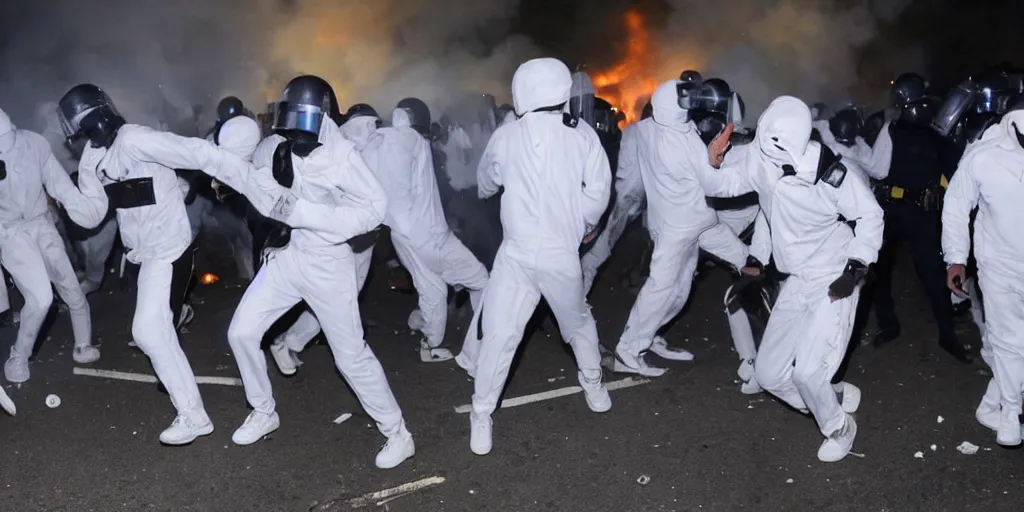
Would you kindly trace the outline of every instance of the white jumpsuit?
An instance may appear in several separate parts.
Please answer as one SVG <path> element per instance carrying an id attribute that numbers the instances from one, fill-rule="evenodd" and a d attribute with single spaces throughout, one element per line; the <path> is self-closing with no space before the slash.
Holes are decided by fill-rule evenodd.
<path id="1" fill-rule="evenodd" d="M 265 357 L 259 347 L 265 333 L 280 316 L 303 300 L 307 303 L 324 331 L 339 370 L 381 432 L 390 437 L 406 432 L 401 412 L 380 363 L 364 340 L 357 301 L 358 289 L 355 260 L 351 248 L 345 241 L 375 229 L 384 218 L 388 202 L 384 192 L 351 142 L 346 140 L 331 120 L 324 119 L 320 139 L 322 145 L 303 158 L 293 154 L 294 182 L 291 189 L 284 189 L 273 178 L 270 169 L 249 170 L 250 164 L 241 167 L 209 162 L 198 167 L 245 196 L 261 214 L 279 220 L 292 227 L 290 242 L 283 248 L 272 251 L 241 299 L 228 330 L 228 338 L 237 361 L 249 403 L 257 413 L 272 415 L 276 409 Z M 281 208 L 292 213 L 282 216 Z M 212 157 L 226 160 L 222 154 Z"/>
<path id="2" fill-rule="evenodd" d="M 655 343 L 656 332 L 681 311 L 688 298 L 701 247 L 738 268 L 745 265 L 748 252 L 746 247 L 726 225 L 719 224 L 716 212 L 707 205 L 706 196 L 713 194 L 703 188 L 700 173 L 713 171 L 708 161 L 708 151 L 685 111 L 677 105 L 675 80 L 660 85 L 652 97 L 654 125 L 639 142 L 639 165 L 648 205 L 648 226 L 654 246 L 649 276 L 638 295 L 616 349 L 616 369 L 656 376 L 664 370 L 647 367 L 641 356 Z"/>
<path id="3" fill-rule="evenodd" d="M 474 311 L 479 310 L 479 303 L 488 280 L 488 271 L 452 232 L 444 215 L 433 165 L 430 143 L 408 124 L 406 111 L 396 108 L 393 118 L 395 126 L 379 129 L 372 135 L 364 153 L 368 165 L 382 185 L 388 197 L 388 210 L 385 223 L 391 230 L 391 239 L 400 262 L 410 273 L 419 298 L 419 309 L 423 319 L 422 330 L 426 343 L 426 349 L 435 349 L 443 343 L 447 319 L 448 285 L 468 289 Z"/>
<path id="4" fill-rule="evenodd" d="M 25 300 L 20 316 L 21 320 L 16 341 L 11 349 L 11 361 L 4 369 L 10 382 L 23 382 L 29 378 L 27 359 L 31 354 L 43 323 L 53 301 L 51 283 L 69 309 L 75 345 L 75 360 L 79 362 L 94 362 L 99 356 L 97 349 L 91 347 L 91 324 L 90 309 L 71 264 L 62 239 L 49 214 L 47 193 L 71 212 L 91 208 L 89 201 L 74 185 L 63 167 L 59 164 L 46 140 L 34 132 L 16 129 L 6 121 L 6 115 L 0 110 L 0 124 L 6 124 L 10 130 L 0 134 L 0 158 L 5 164 L 6 176 L 0 182 L 0 261 L 10 274 Z M 4 282 L 4 298 L 6 302 L 6 286 Z"/>
<path id="5" fill-rule="evenodd" d="M 784 148 L 787 133 L 800 130 L 786 123 L 806 122 L 806 133 L 810 133 L 810 115 L 805 103 L 791 97 L 779 97 L 763 114 L 758 126 L 758 141 L 736 149 L 740 154 L 735 167 L 725 168 L 715 176 L 721 188 L 716 195 L 726 196 L 755 190 L 771 232 L 771 253 L 752 247 L 754 257 L 763 262 L 774 256 L 779 271 L 788 274 L 774 306 L 757 356 L 755 371 L 758 384 L 796 409 L 811 411 L 824 436 L 831 436 L 845 426 L 846 416 L 830 381 L 842 360 L 851 336 L 859 295 L 857 289 L 847 298 L 831 301 L 829 287 L 842 273 L 851 258 L 867 265 L 875 262 L 882 240 L 883 214 L 866 181 L 854 178 L 864 171 L 853 169 L 835 186 L 817 177 L 821 147 L 817 142 L 810 142 L 801 156 L 790 157 Z M 795 174 L 784 176 L 781 168 L 765 159 L 763 148 L 769 145 L 776 156 L 783 152 L 795 168 Z M 856 234 L 845 222 L 838 221 L 839 215 L 857 222 Z M 848 169 L 857 165 L 849 161 Z"/>
<path id="6" fill-rule="evenodd" d="M 614 204 L 605 228 L 598 236 L 592 247 L 581 259 L 584 278 L 584 291 L 589 294 L 599 269 L 609 258 L 615 245 L 630 223 L 640 216 L 644 209 L 645 201 L 644 187 L 639 167 L 639 143 L 644 137 L 643 133 L 653 129 L 654 121 L 650 117 L 627 127 L 622 134 L 617 170 L 614 185 L 616 194 Z"/>
<path id="7" fill-rule="evenodd" d="M 980 409 L 1001 410 L 1001 422 L 1007 428 L 1019 427 L 1018 416 L 1021 412 L 1021 394 L 1024 385 L 1024 278 L 1020 278 L 1020 264 L 1024 257 L 1024 238 L 1020 227 L 1024 206 L 1024 151 L 1014 131 L 1014 124 L 1024 134 L 1024 111 L 1014 111 L 1005 115 L 997 131 L 969 148 L 952 179 L 946 192 L 942 216 L 942 244 L 946 263 L 966 265 L 971 247 L 969 228 L 971 210 L 979 208 L 974 224 L 974 249 L 978 267 L 979 285 L 984 296 L 985 329 L 984 344 L 990 352 L 989 363 L 994 374 Z"/>
<path id="8" fill-rule="evenodd" d="M 522 118 L 500 126 L 489 141 L 476 175 L 481 199 L 493 196 L 502 186 L 501 217 L 504 234 L 482 302 L 480 317 L 482 340 L 477 339 L 477 326 L 470 327 L 466 344 L 476 343 L 479 351 L 475 359 L 473 409 L 476 417 L 488 417 L 495 409 L 524 330 L 540 299 L 544 297 L 552 310 L 564 340 L 572 347 L 579 369 L 578 379 L 590 398 L 593 391 L 601 390 L 602 374 L 596 324 L 584 295 L 582 273 L 578 251 L 584 236 L 596 227 L 608 203 L 611 186 L 610 164 L 595 131 L 583 121 L 573 127 L 567 126 L 561 112 L 536 110 L 567 102 L 571 80 L 565 65 L 553 59 L 538 59 L 522 64 L 513 80 L 514 103 Z"/>
<path id="9" fill-rule="evenodd" d="M 821 135 L 823 141 L 832 151 L 846 159 L 852 160 L 856 165 L 856 169 L 863 171 L 862 175 L 874 180 L 885 180 L 888 176 L 893 150 L 893 144 L 889 129 L 890 124 L 887 120 L 883 125 L 874 146 L 869 145 L 862 137 L 856 136 L 854 146 L 847 146 L 837 141 L 830 130 L 828 121 L 818 121 L 813 124 Z"/>
<path id="10" fill-rule="evenodd" d="M 107 197 L 100 185 L 135 179 L 151 179 L 156 204 L 117 209 L 116 214 L 122 240 L 128 251 L 127 260 L 139 265 L 137 300 L 132 326 L 132 335 L 139 348 L 148 356 L 158 377 L 165 387 L 178 414 L 176 421 L 185 420 L 193 426 L 210 426 L 192 370 L 179 342 L 172 318 L 170 299 L 173 264 L 191 243 L 191 229 L 174 168 L 198 168 L 197 157 L 188 151 L 189 139 L 137 125 L 125 125 L 119 129 L 117 138 L 109 149 L 87 146 L 80 162 L 79 186 L 85 195 L 99 187 L 99 192 L 91 194 L 95 207 L 88 218 L 82 218 L 69 209 L 71 219 L 86 228 L 96 227 L 106 215 L 108 203 Z"/>

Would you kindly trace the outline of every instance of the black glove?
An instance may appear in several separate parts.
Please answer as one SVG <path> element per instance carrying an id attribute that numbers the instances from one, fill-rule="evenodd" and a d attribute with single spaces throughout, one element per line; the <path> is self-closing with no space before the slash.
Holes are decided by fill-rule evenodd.
<path id="1" fill-rule="evenodd" d="M 829 286 L 829 296 L 834 300 L 846 299 L 852 295 L 857 285 L 861 283 L 868 273 L 868 269 L 866 265 L 858 260 L 850 259 L 843 273 Z"/>
<path id="2" fill-rule="evenodd" d="M 294 170 L 292 164 L 292 142 L 287 139 L 278 145 L 274 152 L 272 172 L 275 179 L 280 185 L 287 188 L 291 188 L 294 181 Z"/>

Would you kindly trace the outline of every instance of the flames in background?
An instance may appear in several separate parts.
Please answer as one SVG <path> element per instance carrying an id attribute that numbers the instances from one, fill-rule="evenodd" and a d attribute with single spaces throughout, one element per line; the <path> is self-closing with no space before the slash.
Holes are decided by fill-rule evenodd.
<path id="1" fill-rule="evenodd" d="M 675 54 L 668 56 L 661 55 L 653 41 L 642 14 L 636 11 L 628 11 L 624 19 L 627 31 L 625 54 L 619 63 L 608 69 L 590 74 L 596 95 L 606 100 L 625 114 L 625 124 L 631 124 L 639 120 L 644 106 L 657 86 L 663 81 L 677 76 L 685 69 L 696 69 L 696 61 L 691 55 Z"/>

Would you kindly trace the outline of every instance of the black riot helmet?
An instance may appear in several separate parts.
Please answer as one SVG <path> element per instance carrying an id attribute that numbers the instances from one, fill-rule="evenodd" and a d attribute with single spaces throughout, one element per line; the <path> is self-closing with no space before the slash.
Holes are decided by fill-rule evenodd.
<path id="1" fill-rule="evenodd" d="M 718 78 L 712 78 L 703 82 L 701 86 L 697 101 L 697 108 L 705 110 L 728 117 L 730 113 L 730 102 L 733 96 L 733 92 L 727 82 Z"/>
<path id="2" fill-rule="evenodd" d="M 1008 74 L 998 71 L 991 71 L 980 75 L 975 81 L 975 91 L 974 112 L 979 113 L 992 113 L 1000 115 L 1007 111 L 1008 104 L 1016 92 Z"/>
<path id="3" fill-rule="evenodd" d="M 928 87 L 928 83 L 921 75 L 914 73 L 903 73 L 893 81 L 891 91 L 891 106 L 902 108 L 911 101 L 925 96 Z"/>
<path id="4" fill-rule="evenodd" d="M 899 123 L 908 126 L 915 126 L 930 127 L 941 103 L 940 99 L 930 96 L 923 96 L 912 100 L 904 106 L 900 115 Z"/>
<path id="5" fill-rule="evenodd" d="M 846 146 L 853 146 L 856 141 L 856 137 L 863 131 L 863 122 L 859 111 L 856 107 L 850 106 L 839 110 L 829 121 L 829 129 L 836 141 Z"/>
<path id="6" fill-rule="evenodd" d="M 100 88 L 92 84 L 79 84 L 71 89 L 61 97 L 58 103 L 58 115 L 65 135 L 69 145 L 73 145 L 75 140 L 84 137 L 88 139 L 94 147 L 110 147 L 116 137 L 118 129 L 126 123 L 118 112 L 111 98 Z"/>
<path id="7" fill-rule="evenodd" d="M 291 80 L 284 89 L 280 99 L 274 106 L 273 130 L 289 139 L 299 139 L 317 141 L 324 119 L 329 118 L 335 121 L 341 120 L 334 89 L 322 78 L 311 75 L 302 75 Z"/>
<path id="8" fill-rule="evenodd" d="M 601 98 L 595 98 L 594 103 L 594 119 L 595 123 L 593 128 L 598 132 L 611 135 L 615 135 L 619 133 L 617 111 L 609 102 Z"/>
<path id="9" fill-rule="evenodd" d="M 863 123 L 862 132 L 862 136 L 868 144 L 873 146 L 885 123 L 885 111 L 878 111 L 868 116 Z"/>
<path id="10" fill-rule="evenodd" d="M 222 99 L 217 106 L 217 118 L 219 123 L 223 123 L 235 117 L 245 115 L 245 109 L 241 100 L 234 96 L 229 96 Z"/>
<path id="11" fill-rule="evenodd" d="M 372 106 L 364 103 L 359 103 L 351 106 L 349 108 L 343 115 L 343 122 L 347 122 L 352 119 L 360 117 L 370 117 L 375 118 L 377 127 L 380 128 L 383 124 L 380 116 Z"/>
<path id="12" fill-rule="evenodd" d="M 703 78 L 701 74 L 694 70 L 686 70 L 681 73 L 677 87 L 677 100 L 679 107 L 688 110 L 697 108 L 696 99 L 700 91 L 703 82 Z"/>
<path id="13" fill-rule="evenodd" d="M 405 98 L 396 104 L 396 109 L 400 109 L 406 111 L 410 121 L 411 127 L 424 136 L 429 136 L 430 132 L 431 118 L 429 107 L 421 100 L 417 98 Z"/>

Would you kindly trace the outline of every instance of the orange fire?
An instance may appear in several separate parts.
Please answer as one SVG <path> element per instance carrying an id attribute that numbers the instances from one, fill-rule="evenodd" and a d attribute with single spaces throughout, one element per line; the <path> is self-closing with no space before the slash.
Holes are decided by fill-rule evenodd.
<path id="1" fill-rule="evenodd" d="M 211 273 L 206 273 L 201 276 L 200 281 L 205 285 L 209 285 L 219 281 L 219 277 Z"/>
<path id="2" fill-rule="evenodd" d="M 628 33 L 626 54 L 623 60 L 610 69 L 595 74 L 591 77 L 596 95 L 608 101 L 625 114 L 627 125 L 639 120 L 644 104 L 639 100 L 650 96 L 659 83 L 652 75 L 656 70 L 657 56 L 652 45 L 643 17 L 639 12 L 631 11 L 626 14 L 626 21 Z"/>

